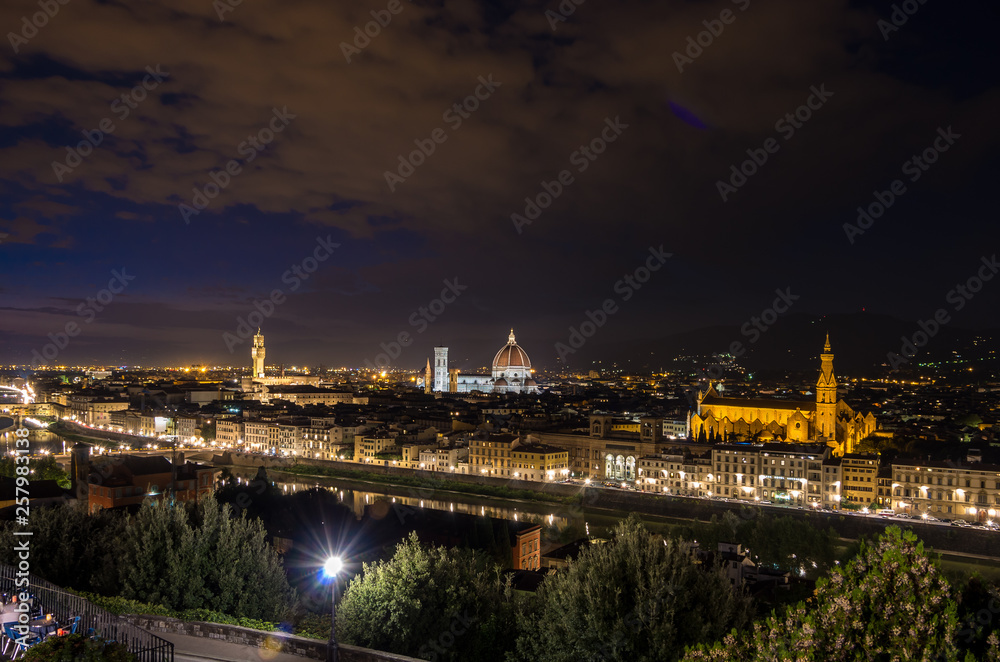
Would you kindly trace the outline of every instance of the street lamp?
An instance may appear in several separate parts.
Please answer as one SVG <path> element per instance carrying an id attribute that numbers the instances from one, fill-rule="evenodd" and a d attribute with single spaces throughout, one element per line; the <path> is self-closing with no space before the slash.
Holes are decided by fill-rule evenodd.
<path id="1" fill-rule="evenodd" d="M 337 556 L 331 556 L 325 562 L 323 568 L 323 574 L 327 577 L 331 579 L 332 592 L 331 613 L 331 631 L 328 643 L 327 656 L 327 662 L 338 662 L 338 649 L 335 634 L 335 611 L 336 589 L 336 577 L 343 567 L 343 561 L 341 557 Z"/>

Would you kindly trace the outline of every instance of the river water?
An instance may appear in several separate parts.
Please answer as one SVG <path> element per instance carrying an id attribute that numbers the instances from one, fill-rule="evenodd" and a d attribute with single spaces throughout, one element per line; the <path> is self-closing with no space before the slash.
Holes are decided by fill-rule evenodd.
<path id="1" fill-rule="evenodd" d="M 71 448 L 74 442 L 67 441 L 58 435 L 43 429 L 37 429 L 29 427 L 29 434 L 28 438 L 30 443 L 32 452 L 37 452 L 43 450 L 53 454 L 65 452 L 65 450 Z M 0 440 L 3 444 L 3 452 L 8 453 L 15 448 L 15 441 L 17 438 L 14 432 L 15 428 L 11 428 L 0 435 Z"/>
<path id="2" fill-rule="evenodd" d="M 540 523 L 559 530 L 577 526 L 584 535 L 605 537 L 621 517 L 612 514 L 591 512 L 579 507 L 509 499 L 499 499 L 468 494 L 412 487 L 396 486 L 330 477 L 306 477 L 269 470 L 268 475 L 277 487 L 287 493 L 317 488 L 326 489 L 336 494 L 339 501 L 350 507 L 359 520 L 366 512 L 371 516 L 378 518 L 399 507 L 476 515 L 521 522 Z M 256 476 L 257 468 L 228 467 L 238 480 L 245 483 Z"/>

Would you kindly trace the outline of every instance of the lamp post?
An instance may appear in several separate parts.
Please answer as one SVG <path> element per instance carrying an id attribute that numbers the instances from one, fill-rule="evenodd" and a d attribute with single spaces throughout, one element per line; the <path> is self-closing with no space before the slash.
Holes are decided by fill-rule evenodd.
<path id="1" fill-rule="evenodd" d="M 331 594 L 332 598 L 331 603 L 331 631 L 328 643 L 327 658 L 327 662 L 338 662 L 338 650 L 335 633 L 335 620 L 336 580 L 337 575 L 343 567 L 343 560 L 338 556 L 331 556 L 326 561 L 323 567 L 323 572 L 325 576 L 331 579 L 331 585 L 332 589 Z"/>

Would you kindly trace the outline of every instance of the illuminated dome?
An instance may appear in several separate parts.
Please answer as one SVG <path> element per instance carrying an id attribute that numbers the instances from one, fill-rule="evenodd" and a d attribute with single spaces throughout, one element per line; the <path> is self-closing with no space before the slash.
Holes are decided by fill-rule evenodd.
<path id="1" fill-rule="evenodd" d="M 530 361 L 527 355 L 523 350 L 516 342 L 513 330 L 511 330 L 507 344 L 499 350 L 494 359 L 493 364 L 494 371 L 498 370 L 504 370 L 508 368 L 519 368 L 530 371 Z"/>
<path id="2" fill-rule="evenodd" d="M 511 330 L 507 343 L 496 355 L 493 362 L 492 373 L 494 392 L 503 393 L 507 392 L 518 393 L 524 391 L 535 392 L 537 386 L 531 378 L 532 372 L 530 360 L 522 348 L 517 344 L 513 330 Z"/>

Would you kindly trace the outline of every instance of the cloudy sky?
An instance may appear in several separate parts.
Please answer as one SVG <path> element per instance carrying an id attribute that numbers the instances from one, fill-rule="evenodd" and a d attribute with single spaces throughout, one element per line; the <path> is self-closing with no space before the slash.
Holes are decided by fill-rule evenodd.
<path id="1" fill-rule="evenodd" d="M 778 288 L 796 293 L 795 312 L 832 316 L 862 310 L 913 320 L 928 316 L 996 250 L 997 9 L 994 3 L 911 2 L 912 17 L 879 3 L 812 0 L 677 2 L 394 2 L 332 3 L 315 0 L 120 1 L 70 0 L 46 17 L 35 0 L 4 0 L 0 10 L 0 264 L 0 363 L 26 363 L 68 329 L 75 333 L 52 363 L 247 363 L 248 348 L 237 327 L 274 294 L 278 301 L 263 320 L 269 363 L 351 365 L 372 359 L 403 332 L 412 340 L 394 363 L 421 367 L 435 344 L 450 345 L 457 368 L 486 365 L 512 328 L 537 365 L 554 365 L 559 343 L 610 298 L 614 311 L 592 341 L 608 350 L 710 325 L 739 325 L 771 304 Z M 996 328 L 1000 285 L 987 283 L 952 322 L 965 328 Z M 899 179 L 891 206 L 861 233 L 844 229 Z M 749 153 L 767 162 L 745 165 L 746 179 L 734 177 Z M 933 164 L 906 163 L 929 149 Z M 526 197 L 548 207 L 526 215 Z M 648 276 L 637 290 L 622 278 Z"/>

